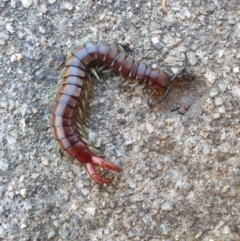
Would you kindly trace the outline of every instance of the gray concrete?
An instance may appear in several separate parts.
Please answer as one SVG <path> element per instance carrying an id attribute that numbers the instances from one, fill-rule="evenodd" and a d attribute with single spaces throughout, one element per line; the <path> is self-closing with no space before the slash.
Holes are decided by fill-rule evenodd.
<path id="1" fill-rule="evenodd" d="M 107 0 L 101 1 L 20 0 L 1 0 L 0 5 L 0 114 L 0 240 L 32 240 L 79 240 L 83 241 L 108 240 L 184 241 L 188 240 L 221 241 L 240 241 L 240 168 L 239 155 L 240 93 L 239 70 L 240 12 L 239 1 L 233 0 L 191 1 L 167 0 L 167 14 L 163 12 L 162 2 L 158 0 L 146 1 Z M 60 71 L 67 55 L 74 47 L 90 39 L 102 39 L 111 42 L 129 43 L 135 59 L 174 72 L 184 64 L 183 52 L 187 53 L 189 61 L 186 73 L 173 85 L 171 93 L 161 105 L 150 109 L 147 103 L 151 89 L 133 90 L 113 80 L 114 74 L 102 75 L 99 81 L 93 80 L 94 87 L 90 98 L 86 121 L 88 131 L 93 142 L 100 147 L 107 159 L 123 168 L 123 173 L 100 172 L 107 177 L 116 176 L 114 185 L 108 186 L 96 184 L 79 164 L 55 155 L 53 148 L 54 142 L 49 123 L 50 115 L 47 105 L 48 96 L 55 89 Z"/>

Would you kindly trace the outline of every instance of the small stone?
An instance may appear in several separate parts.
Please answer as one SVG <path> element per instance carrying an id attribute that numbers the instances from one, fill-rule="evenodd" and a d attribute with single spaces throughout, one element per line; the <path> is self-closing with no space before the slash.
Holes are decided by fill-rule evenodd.
<path id="1" fill-rule="evenodd" d="M 47 158 L 43 156 L 44 157 L 41 157 L 42 164 L 45 166 L 48 166 L 49 164 L 49 162 Z"/>
<path id="2" fill-rule="evenodd" d="M 23 59 L 23 55 L 19 53 L 15 54 L 14 53 L 11 57 L 10 61 L 12 62 L 19 61 L 19 62 Z"/>
<path id="3" fill-rule="evenodd" d="M 23 7 L 28 9 L 32 4 L 34 2 L 31 0 L 21 0 Z"/>
<path id="4" fill-rule="evenodd" d="M 6 163 L 2 161 L 0 161 L 0 168 L 3 172 L 7 171 L 9 166 L 8 163 Z"/>
<path id="5" fill-rule="evenodd" d="M 96 141 L 95 147 L 98 148 L 102 147 L 101 146 L 101 139 L 98 138 Z"/>
<path id="6" fill-rule="evenodd" d="M 227 85 L 223 83 L 220 82 L 218 85 L 219 89 L 221 92 L 225 92 L 227 88 Z"/>
<path id="7" fill-rule="evenodd" d="M 195 238 L 198 239 L 202 236 L 203 232 L 201 231 L 199 232 L 195 235 Z"/>
<path id="8" fill-rule="evenodd" d="M 208 146 L 203 146 L 202 151 L 204 156 L 205 155 L 209 155 L 210 154 L 210 150 Z"/>
<path id="9" fill-rule="evenodd" d="M 225 114 L 226 112 L 225 108 L 226 107 L 222 106 L 218 108 L 218 112 L 221 114 Z"/>
<path id="10" fill-rule="evenodd" d="M 24 223 L 22 224 L 21 224 L 20 228 L 23 229 L 24 229 L 28 226 Z"/>
<path id="11" fill-rule="evenodd" d="M 126 220 L 123 220 L 123 225 L 126 229 L 130 229 L 131 227 L 131 225 L 130 225 L 128 220 L 124 219 Z"/>
<path id="12" fill-rule="evenodd" d="M 25 34 L 19 31 L 18 32 L 17 34 L 19 39 L 22 40 L 24 38 Z"/>
<path id="13" fill-rule="evenodd" d="M 23 197 L 25 198 L 27 195 L 27 189 L 22 189 L 21 188 L 20 193 L 22 196 Z"/>
<path id="14" fill-rule="evenodd" d="M 6 23 L 6 27 L 7 31 L 13 34 L 15 31 L 12 25 L 13 24 L 8 23 L 7 25 Z"/>
<path id="15" fill-rule="evenodd" d="M 32 204 L 26 201 L 25 203 L 24 201 L 24 210 L 28 211 L 32 209 L 34 207 L 31 205 Z"/>
<path id="16" fill-rule="evenodd" d="M 221 97 L 217 97 L 216 99 L 215 97 L 215 106 L 222 106 L 223 105 L 223 101 Z"/>
<path id="17" fill-rule="evenodd" d="M 227 185 L 226 187 L 225 185 L 221 191 L 221 193 L 225 193 L 229 191 L 230 188 L 231 187 Z"/>
<path id="18" fill-rule="evenodd" d="M 156 168 L 156 170 L 160 172 L 161 170 L 162 172 L 163 168 L 161 165 L 157 165 Z"/>
<path id="19" fill-rule="evenodd" d="M 174 124 L 176 122 L 172 119 L 167 119 L 166 122 L 167 125 L 170 126 Z"/>
<path id="20" fill-rule="evenodd" d="M 234 67 L 233 70 L 234 73 L 239 73 L 239 67 Z"/>
<path id="21" fill-rule="evenodd" d="M 1 197 L 6 189 L 6 186 L 5 185 L 1 185 L 0 188 L 0 195 Z"/>
<path id="22" fill-rule="evenodd" d="M 11 8 L 16 8 L 16 0 L 11 0 L 10 4 Z"/>
<path id="23" fill-rule="evenodd" d="M 100 21 L 103 21 L 106 15 L 105 14 L 101 14 L 99 18 Z"/>
<path id="24" fill-rule="evenodd" d="M 70 3 L 65 3 L 63 7 L 65 10 L 69 11 L 73 10 L 73 5 Z"/>
<path id="25" fill-rule="evenodd" d="M 5 45 L 6 44 L 6 40 L 2 39 L 0 39 L 0 46 Z"/>
<path id="26" fill-rule="evenodd" d="M 240 103 L 240 85 L 234 85 L 236 86 L 232 86 L 232 95 L 236 98 L 239 103 Z"/>
<path id="27" fill-rule="evenodd" d="M 153 133 L 154 131 L 154 127 L 149 123 L 146 124 L 146 129 L 147 129 L 149 133 Z"/>
<path id="28" fill-rule="evenodd" d="M 197 54 L 193 52 L 189 52 L 187 53 L 188 63 L 192 65 L 196 65 L 196 64 L 198 60 L 196 55 Z"/>
<path id="29" fill-rule="evenodd" d="M 40 5 L 40 11 L 43 13 L 47 13 L 48 9 L 46 5 L 45 4 L 41 4 L 43 5 Z"/>
<path id="30" fill-rule="evenodd" d="M 158 214 L 158 210 L 151 210 L 151 215 L 154 216 Z"/>
<path id="31" fill-rule="evenodd" d="M 210 91 L 210 95 L 209 93 L 210 97 L 212 97 L 212 98 L 216 96 L 217 96 L 219 92 L 218 89 L 214 88 Z"/>
<path id="32" fill-rule="evenodd" d="M 96 208 L 94 207 L 88 207 L 87 209 L 86 207 L 86 212 L 91 215 L 94 216 L 96 211 Z"/>
<path id="33" fill-rule="evenodd" d="M 224 66 L 224 70 L 227 71 L 225 72 L 229 74 L 231 72 L 231 68 L 228 66 Z"/>
<path id="34" fill-rule="evenodd" d="M 75 211 L 78 211 L 80 207 L 80 205 L 76 202 L 75 201 L 72 205 L 72 209 Z"/>
<path id="35" fill-rule="evenodd" d="M 169 211 L 173 210 L 173 204 L 169 202 L 165 202 L 161 205 L 161 209 L 164 211 Z"/>
<path id="36" fill-rule="evenodd" d="M 228 235 L 232 232 L 231 231 L 229 227 L 229 226 L 226 225 L 222 227 L 222 233 L 226 235 Z"/>
<path id="37" fill-rule="evenodd" d="M 55 235 L 55 231 L 54 230 L 50 230 L 48 234 L 48 239 L 50 239 L 54 237 Z"/>
<path id="38" fill-rule="evenodd" d="M 51 4 L 54 4 L 57 0 L 49 0 L 47 1 Z"/>
<path id="39" fill-rule="evenodd" d="M 161 43 L 160 42 L 160 38 L 157 36 L 153 36 L 151 39 L 153 44 Z"/>
<path id="40" fill-rule="evenodd" d="M 0 228 L 0 239 L 5 239 L 6 237 L 6 233 L 5 233 L 3 228 L 1 226 Z"/>
<path id="41" fill-rule="evenodd" d="M 184 106 L 180 106 L 179 110 L 178 108 L 178 113 L 182 114 L 183 116 L 186 112 L 186 110 Z"/>
<path id="42" fill-rule="evenodd" d="M 221 58 L 222 58 L 223 54 L 224 54 L 224 50 L 222 49 L 221 48 L 218 52 L 218 57 Z"/>
<path id="43" fill-rule="evenodd" d="M 33 107 L 32 111 L 35 115 L 38 111 L 38 109 L 34 108 Z"/>
<path id="44" fill-rule="evenodd" d="M 160 226 L 163 232 L 163 236 L 164 234 L 165 236 L 169 235 L 169 232 L 167 226 L 163 224 L 160 225 Z"/>
<path id="45" fill-rule="evenodd" d="M 89 190 L 85 188 L 84 188 L 82 189 L 81 190 L 81 191 L 83 195 L 83 196 L 87 196 L 89 194 Z"/>
<path id="46" fill-rule="evenodd" d="M 213 72 L 209 70 L 208 69 L 205 75 L 207 83 L 209 86 L 212 86 L 215 82 L 217 78 L 216 73 Z"/>
<path id="47" fill-rule="evenodd" d="M 157 69 L 158 67 L 158 65 L 156 64 L 152 64 L 152 69 Z"/>

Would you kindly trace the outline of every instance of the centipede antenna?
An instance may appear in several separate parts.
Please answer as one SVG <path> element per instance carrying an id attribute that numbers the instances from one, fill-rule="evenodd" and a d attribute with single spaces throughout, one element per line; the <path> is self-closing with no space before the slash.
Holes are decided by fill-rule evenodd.
<path id="1" fill-rule="evenodd" d="M 185 64 L 177 73 L 172 76 L 170 80 L 171 80 L 171 84 L 174 80 L 176 80 L 179 75 L 186 69 L 187 63 L 187 56 L 185 52 L 182 53 L 185 55 Z"/>

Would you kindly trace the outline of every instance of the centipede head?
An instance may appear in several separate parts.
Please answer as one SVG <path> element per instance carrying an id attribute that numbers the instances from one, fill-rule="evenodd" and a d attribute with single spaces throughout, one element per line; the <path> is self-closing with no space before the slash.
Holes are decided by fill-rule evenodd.
<path id="1" fill-rule="evenodd" d="M 162 71 L 159 74 L 155 82 L 155 84 L 153 87 L 155 90 L 163 92 L 164 90 L 165 92 L 161 97 L 156 103 L 150 103 L 148 100 L 148 104 L 151 106 L 154 106 L 162 102 L 168 95 L 170 91 L 171 84 L 177 79 L 179 75 L 183 73 L 183 72 L 186 68 L 187 64 L 187 57 L 185 53 L 184 52 L 185 58 L 185 65 L 181 68 L 179 69 L 177 73 L 170 77 L 169 76 L 166 72 Z"/>

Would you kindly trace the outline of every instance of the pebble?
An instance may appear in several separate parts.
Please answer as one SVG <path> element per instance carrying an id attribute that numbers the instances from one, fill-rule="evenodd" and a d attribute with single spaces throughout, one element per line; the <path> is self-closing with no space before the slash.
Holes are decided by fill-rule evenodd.
<path id="1" fill-rule="evenodd" d="M 229 226 L 226 225 L 222 227 L 222 233 L 226 235 L 228 235 L 232 232 L 231 231 L 229 227 Z"/>
<path id="2" fill-rule="evenodd" d="M 11 62 L 15 62 L 18 61 L 18 62 L 22 61 L 23 57 L 23 55 L 19 53 L 11 55 L 11 59 L 10 60 Z"/>
<path id="3" fill-rule="evenodd" d="M 54 4 L 57 0 L 49 0 L 47 1 L 51 4 Z"/>
<path id="4" fill-rule="evenodd" d="M 234 67 L 233 70 L 234 73 L 239 73 L 239 67 Z"/>
<path id="5" fill-rule="evenodd" d="M 11 0 L 10 4 L 11 8 L 16 8 L 16 0 Z"/>
<path id="6" fill-rule="evenodd" d="M 46 5 L 45 4 L 41 4 L 43 5 L 40 5 L 40 11 L 43 13 L 47 13 L 48 9 Z"/>
<path id="7" fill-rule="evenodd" d="M 196 65 L 196 64 L 198 60 L 196 55 L 197 54 L 193 52 L 189 52 L 187 53 L 188 63 L 191 65 Z"/>
<path id="8" fill-rule="evenodd" d="M 220 82 L 218 85 L 219 89 L 222 93 L 226 91 L 227 87 L 227 85 L 223 83 Z"/>
<path id="9" fill-rule="evenodd" d="M 27 195 L 27 189 L 22 189 L 21 188 L 20 193 L 22 196 L 23 197 L 25 198 Z"/>
<path id="10" fill-rule="evenodd" d="M 149 123 L 146 124 L 146 129 L 147 129 L 149 133 L 153 133 L 154 131 L 154 127 Z"/>
<path id="11" fill-rule="evenodd" d="M 17 35 L 20 40 L 22 40 L 24 38 L 25 34 L 22 32 L 18 31 Z"/>
<path id="12" fill-rule="evenodd" d="M 161 205 L 161 209 L 164 211 L 169 211 L 173 210 L 173 204 L 169 202 L 165 202 Z"/>
<path id="13" fill-rule="evenodd" d="M 160 38 L 157 36 L 153 36 L 151 39 L 153 44 L 161 43 L 160 42 Z"/>
<path id="14" fill-rule="evenodd" d="M 7 42 L 3 39 L 0 39 L 0 46 L 7 44 L 5 43 Z"/>
<path id="15" fill-rule="evenodd" d="M 21 224 L 20 228 L 23 229 L 24 229 L 28 226 L 24 223 L 22 224 Z"/>
<path id="16" fill-rule="evenodd" d="M 218 108 L 218 112 L 221 114 L 224 114 L 226 111 L 224 106 L 222 106 Z"/>
<path id="17" fill-rule="evenodd" d="M 0 188 L 0 195 L 1 197 L 6 189 L 6 186 L 5 185 L 1 185 Z"/>
<path id="18" fill-rule="evenodd" d="M 31 0 L 21 0 L 23 7 L 28 9 L 32 4 L 34 2 Z"/>
<path id="19" fill-rule="evenodd" d="M 205 76 L 206 78 L 207 84 L 210 86 L 212 86 L 215 82 L 217 78 L 216 74 L 208 69 L 206 72 Z"/>
<path id="20" fill-rule="evenodd" d="M 99 18 L 100 21 L 103 21 L 106 15 L 105 14 L 101 14 Z"/>
<path id="21" fill-rule="evenodd" d="M 43 156 L 41 158 L 42 163 L 44 166 L 48 166 L 49 164 L 49 162 L 47 158 Z"/>
<path id="22" fill-rule="evenodd" d="M 219 91 L 218 89 L 214 88 L 210 91 L 209 96 L 213 98 L 214 97 L 218 95 Z"/>
<path id="23" fill-rule="evenodd" d="M 12 25 L 13 24 L 8 23 L 7 25 L 6 23 L 6 27 L 7 31 L 11 33 L 12 35 L 15 31 Z"/>
<path id="24" fill-rule="evenodd" d="M 1 226 L 0 231 L 0 239 L 5 239 L 6 235 L 3 228 Z"/>
<path id="25" fill-rule="evenodd" d="M 83 195 L 83 196 L 87 196 L 89 194 L 89 190 L 84 188 L 82 189 L 81 190 L 81 191 Z"/>
<path id="26" fill-rule="evenodd" d="M 130 229 L 131 227 L 131 225 L 130 225 L 128 220 L 124 219 L 126 220 L 123 220 L 123 225 L 126 229 Z"/>
<path id="27" fill-rule="evenodd" d="M 224 50 L 222 49 L 221 48 L 218 52 L 218 57 L 221 58 L 222 58 L 223 54 L 224 54 Z"/>
<path id="28" fill-rule="evenodd" d="M 223 101 L 221 97 L 217 97 L 216 99 L 215 97 L 215 106 L 219 106 L 223 105 Z"/>
<path id="29" fill-rule="evenodd" d="M 88 207 L 87 209 L 86 207 L 86 212 L 91 215 L 94 216 L 96 212 L 96 208 L 94 207 Z"/>
<path id="30" fill-rule="evenodd" d="M 76 202 L 75 201 L 72 205 L 72 209 L 75 211 L 78 211 L 80 207 L 80 205 Z"/>
<path id="31" fill-rule="evenodd" d="M 69 11 L 73 10 L 73 5 L 70 3 L 65 3 L 63 7 L 65 10 Z"/>
<path id="32" fill-rule="evenodd" d="M 236 86 L 232 86 L 232 95 L 238 100 L 236 101 L 240 101 L 240 85 L 234 85 Z"/>
<path id="33" fill-rule="evenodd" d="M 55 231 L 54 230 L 50 230 L 47 237 L 49 238 L 47 239 L 50 239 L 54 237 L 55 235 Z"/>
<path id="34" fill-rule="evenodd" d="M 166 121 L 166 125 L 170 126 L 174 124 L 176 122 L 172 119 L 167 119 Z"/>
<path id="35" fill-rule="evenodd" d="M 3 172 L 7 171 L 9 166 L 8 163 L 6 163 L 2 161 L 0 161 L 0 168 Z"/>
<path id="36" fill-rule="evenodd" d="M 225 185 L 221 191 L 221 193 L 225 193 L 229 191 L 230 187 L 228 184 L 226 187 Z"/>
<path id="37" fill-rule="evenodd" d="M 163 235 L 167 236 L 168 234 L 169 236 L 169 231 L 166 225 L 162 224 L 160 226 L 163 232 Z"/>

